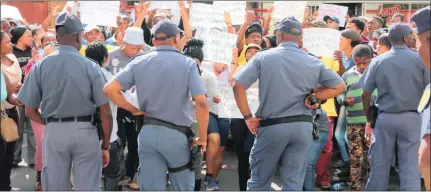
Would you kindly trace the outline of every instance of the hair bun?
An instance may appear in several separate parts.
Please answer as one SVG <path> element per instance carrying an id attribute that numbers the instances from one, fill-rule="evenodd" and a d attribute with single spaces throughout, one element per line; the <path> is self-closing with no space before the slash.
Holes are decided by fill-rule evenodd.
<path id="1" fill-rule="evenodd" d="M 192 38 L 188 40 L 185 46 L 186 47 L 196 46 L 197 47 L 201 49 L 202 47 L 203 49 L 204 42 L 201 40 L 196 38 Z"/>

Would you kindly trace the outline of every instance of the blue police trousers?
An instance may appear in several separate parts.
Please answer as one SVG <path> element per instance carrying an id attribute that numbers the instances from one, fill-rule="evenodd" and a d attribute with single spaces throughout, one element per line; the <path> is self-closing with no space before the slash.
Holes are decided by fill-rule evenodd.
<path id="1" fill-rule="evenodd" d="M 370 174 L 366 188 L 366 191 L 383 191 L 387 190 L 389 179 L 390 167 L 394 157 L 395 145 L 398 149 L 398 153 L 400 176 L 400 191 L 421 191 L 421 184 L 420 175 L 418 167 L 418 153 L 420 141 L 420 126 L 421 120 L 419 114 L 414 112 L 407 112 L 405 113 L 390 114 L 388 113 L 380 113 L 377 120 L 376 125 L 373 131 L 372 143 L 369 152 Z"/>
<path id="2" fill-rule="evenodd" d="M 71 191 L 71 169 L 73 163 L 74 187 L 74 191 L 100 191 L 101 184 L 102 168 L 101 149 L 97 130 L 90 122 L 65 122 L 61 123 L 48 123 L 45 127 L 44 134 L 42 140 L 42 158 L 43 162 L 42 175 L 43 191 Z"/>
<path id="3" fill-rule="evenodd" d="M 272 178 L 278 165 L 280 166 L 280 174 L 281 186 L 283 191 L 298 191 L 302 190 L 305 177 L 309 146 L 313 140 L 312 135 L 312 123 L 308 122 L 295 122 L 275 125 L 259 128 L 258 134 L 253 145 L 250 156 L 250 163 L 251 177 L 248 182 L 247 190 L 254 191 L 258 191 L 263 190 L 268 191 L 272 190 L 271 187 Z"/>
<path id="4" fill-rule="evenodd" d="M 138 138 L 138 152 L 140 165 L 139 169 L 138 182 L 140 190 L 149 191 L 147 190 L 156 191 L 166 191 L 166 172 L 168 171 L 168 167 L 173 168 L 181 167 L 190 161 L 190 145 L 185 135 L 176 130 L 161 126 L 149 125 L 144 125 L 140 131 Z M 181 171 L 169 174 L 172 190 L 177 191 L 194 191 L 195 178 L 193 171 L 186 169 Z"/>

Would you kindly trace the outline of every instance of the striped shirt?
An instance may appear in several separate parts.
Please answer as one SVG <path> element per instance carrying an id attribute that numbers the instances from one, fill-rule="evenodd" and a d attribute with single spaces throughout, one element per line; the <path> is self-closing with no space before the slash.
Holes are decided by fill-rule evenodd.
<path id="1" fill-rule="evenodd" d="M 363 81 L 360 81 L 362 75 L 357 71 L 356 66 L 351 69 L 343 74 L 342 78 L 345 82 L 347 87 L 347 91 L 341 95 L 337 96 L 337 101 L 340 103 L 344 103 L 345 98 L 350 97 L 354 97 L 354 105 L 350 106 L 346 106 L 347 115 L 346 119 L 348 124 L 366 124 L 367 121 L 365 113 L 363 109 L 362 95 L 363 91 L 362 89 L 363 85 Z M 370 106 L 376 100 L 377 94 L 377 89 L 373 92 Z"/>

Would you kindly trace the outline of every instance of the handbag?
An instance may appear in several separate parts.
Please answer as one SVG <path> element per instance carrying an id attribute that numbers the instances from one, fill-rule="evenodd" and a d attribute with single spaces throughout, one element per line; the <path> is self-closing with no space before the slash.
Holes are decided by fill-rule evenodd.
<path id="1" fill-rule="evenodd" d="M 1 126 L 1 130 L 0 134 L 2 138 L 5 142 L 11 142 L 15 141 L 19 139 L 18 129 L 17 125 L 13 119 L 9 118 L 5 111 L 3 110 L 1 110 L 1 122 L 0 120 Z"/>

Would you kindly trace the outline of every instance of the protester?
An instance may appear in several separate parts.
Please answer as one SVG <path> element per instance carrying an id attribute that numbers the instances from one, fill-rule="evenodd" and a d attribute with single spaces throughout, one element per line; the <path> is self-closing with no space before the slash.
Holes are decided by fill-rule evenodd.
<path id="1" fill-rule="evenodd" d="M 268 49 L 277 47 L 275 35 L 271 34 L 264 36 L 264 38 L 263 38 L 266 44 L 266 48 Z"/>
<path id="2" fill-rule="evenodd" d="M 376 46 L 376 50 L 378 55 L 380 55 L 387 52 L 391 50 L 392 46 L 387 34 L 382 34 L 379 38 L 377 43 Z"/>
<path id="3" fill-rule="evenodd" d="M 405 22 L 405 16 L 401 13 L 395 13 L 392 17 L 391 22 L 394 23 Z"/>
<path id="4" fill-rule="evenodd" d="M 384 23 L 383 19 L 377 16 L 374 16 L 369 20 L 367 24 L 368 34 L 368 39 L 372 39 L 372 37 L 375 31 L 382 28 L 384 24 Z M 369 43 L 370 46 L 374 47 L 374 44 L 371 40 Z"/>
<path id="5" fill-rule="evenodd" d="M 263 29 L 261 25 L 256 23 L 252 23 L 254 20 L 254 12 L 252 11 L 247 11 L 246 14 L 246 18 L 245 22 L 241 27 L 238 33 L 237 44 L 236 43 L 239 52 L 238 63 L 239 67 L 246 64 L 245 53 L 245 47 L 250 43 L 254 43 L 258 45 L 261 45 L 263 41 L 262 37 L 263 35 Z"/>
<path id="6" fill-rule="evenodd" d="M 340 25 L 340 21 L 339 20 L 336 16 L 327 15 L 323 17 L 323 21 L 326 22 L 328 28 L 335 29 L 335 30 L 339 30 Z"/>
<path id="7" fill-rule="evenodd" d="M 368 43 L 370 41 L 366 36 L 362 35 L 362 34 L 365 29 L 365 23 L 364 21 L 357 17 L 353 17 L 347 22 L 346 27 L 346 29 L 350 29 L 355 31 L 359 34 L 361 38 L 361 42 L 364 43 Z"/>
<path id="8" fill-rule="evenodd" d="M 8 20 L 4 19 L 1 19 L 1 31 L 5 32 L 6 33 L 10 36 L 10 32 L 11 26 Z"/>

